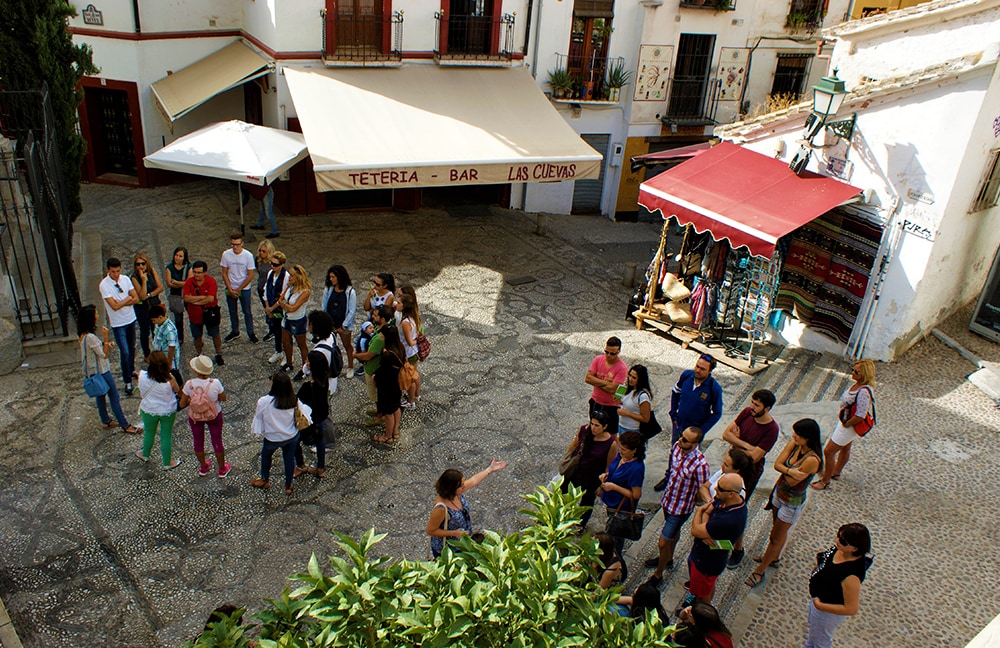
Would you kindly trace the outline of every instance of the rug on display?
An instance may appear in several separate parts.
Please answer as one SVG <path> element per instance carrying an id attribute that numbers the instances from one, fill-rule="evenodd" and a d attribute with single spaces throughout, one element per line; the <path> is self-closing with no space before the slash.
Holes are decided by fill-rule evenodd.
<path id="1" fill-rule="evenodd" d="M 867 289 L 869 275 L 875 260 L 882 234 L 882 227 L 860 217 L 839 212 L 830 212 L 793 232 L 782 272 L 775 307 L 789 312 L 812 329 L 844 343 L 848 342 Z"/>

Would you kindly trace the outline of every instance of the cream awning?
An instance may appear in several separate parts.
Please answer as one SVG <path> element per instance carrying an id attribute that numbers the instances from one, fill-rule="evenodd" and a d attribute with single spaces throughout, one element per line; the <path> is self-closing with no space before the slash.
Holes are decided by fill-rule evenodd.
<path id="1" fill-rule="evenodd" d="M 154 83 L 151 87 L 157 108 L 169 125 L 218 94 L 268 73 L 269 62 L 241 41 L 237 41 Z"/>
<path id="2" fill-rule="evenodd" d="M 319 191 L 571 180 L 599 177 L 602 156 L 584 142 L 555 110 L 525 68 L 498 69 L 442 67 L 416 64 L 398 68 L 321 70 L 284 68 L 284 74 L 307 143 Z"/>

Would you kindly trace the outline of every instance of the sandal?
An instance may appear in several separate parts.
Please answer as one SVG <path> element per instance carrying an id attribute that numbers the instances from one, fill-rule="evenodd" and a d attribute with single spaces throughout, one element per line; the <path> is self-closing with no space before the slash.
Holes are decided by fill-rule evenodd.
<path id="1" fill-rule="evenodd" d="M 831 479 L 835 480 L 839 480 L 841 476 L 840 472 L 831 476 Z"/>
<path id="2" fill-rule="evenodd" d="M 292 486 L 290 485 L 285 487 L 284 491 L 286 495 L 291 495 L 293 491 Z"/>
<path id="3" fill-rule="evenodd" d="M 766 578 L 766 574 L 759 574 L 754 571 L 748 577 L 745 581 L 745 585 L 747 585 L 751 588 L 755 588 L 764 582 Z"/>
<path id="4" fill-rule="evenodd" d="M 307 468 L 303 468 L 296 466 L 293 471 L 293 478 L 297 478 L 304 474 L 305 474 L 309 471 Z"/>
<path id="5" fill-rule="evenodd" d="M 780 562 L 780 558 L 779 558 L 771 562 L 769 566 L 776 569 L 781 566 Z M 762 563 L 763 556 L 757 556 L 751 559 L 757 563 Z"/>
<path id="6" fill-rule="evenodd" d="M 826 490 L 830 485 L 829 481 L 823 482 L 825 481 L 814 482 L 814 483 L 810 484 L 810 487 L 817 490 Z"/>
<path id="7" fill-rule="evenodd" d="M 251 486 L 255 488 L 266 489 L 270 487 L 269 481 L 261 478 L 255 478 L 250 482 Z"/>
<path id="8" fill-rule="evenodd" d="M 112 420 L 111 422 L 105 423 L 102 424 L 102 428 L 105 430 L 109 430 L 119 426 L 118 425 L 117 421 Z"/>
<path id="9" fill-rule="evenodd" d="M 318 480 L 324 478 L 325 473 L 324 469 L 318 468 L 317 468 L 313 470 L 312 474 L 314 474 Z"/>
<path id="10" fill-rule="evenodd" d="M 383 444 L 387 444 L 391 442 L 391 437 L 387 437 L 383 435 L 372 437 L 372 441 L 378 443 Z"/>
<path id="11" fill-rule="evenodd" d="M 138 434 L 140 430 L 133 425 L 129 425 L 129 426 L 123 429 L 122 432 L 128 434 Z"/>

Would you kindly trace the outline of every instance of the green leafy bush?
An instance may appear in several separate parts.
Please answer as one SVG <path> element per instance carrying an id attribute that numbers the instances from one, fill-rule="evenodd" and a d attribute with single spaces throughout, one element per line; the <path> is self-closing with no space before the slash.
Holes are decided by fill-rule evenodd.
<path id="1" fill-rule="evenodd" d="M 467 537 L 456 542 L 457 552 L 446 546 L 440 560 L 423 562 L 370 557 L 375 545 L 386 536 L 369 529 L 358 541 L 337 533 L 343 556 L 329 557 L 329 569 L 323 570 L 314 554 L 305 572 L 290 577 L 296 587 L 286 588 L 279 600 L 267 600 L 268 607 L 255 616 L 259 623 L 259 644 L 262 648 L 349 647 L 521 648 L 534 647 L 670 647 L 666 629 L 654 613 L 637 622 L 620 616 L 614 607 L 621 589 L 601 590 L 592 572 L 599 556 L 596 542 L 588 535 L 577 538 L 577 526 L 584 509 L 579 506 L 580 489 L 562 494 L 559 480 L 524 497 L 532 506 L 520 512 L 532 518 L 532 524 L 520 532 L 504 536 L 489 532 L 480 544 Z M 237 630 L 241 638 L 251 629 L 233 617 L 214 624 L 190 647 L 205 648 L 247 645 L 229 642 Z"/>

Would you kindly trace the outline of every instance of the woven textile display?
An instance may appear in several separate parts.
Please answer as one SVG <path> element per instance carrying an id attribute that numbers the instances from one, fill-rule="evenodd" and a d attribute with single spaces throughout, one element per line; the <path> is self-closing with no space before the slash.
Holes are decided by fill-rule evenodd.
<path id="1" fill-rule="evenodd" d="M 845 343 L 849 339 L 863 299 L 882 235 L 882 228 L 862 218 L 838 212 L 830 212 L 793 232 L 781 277 L 775 307 L 789 312 L 818 332 Z"/>

